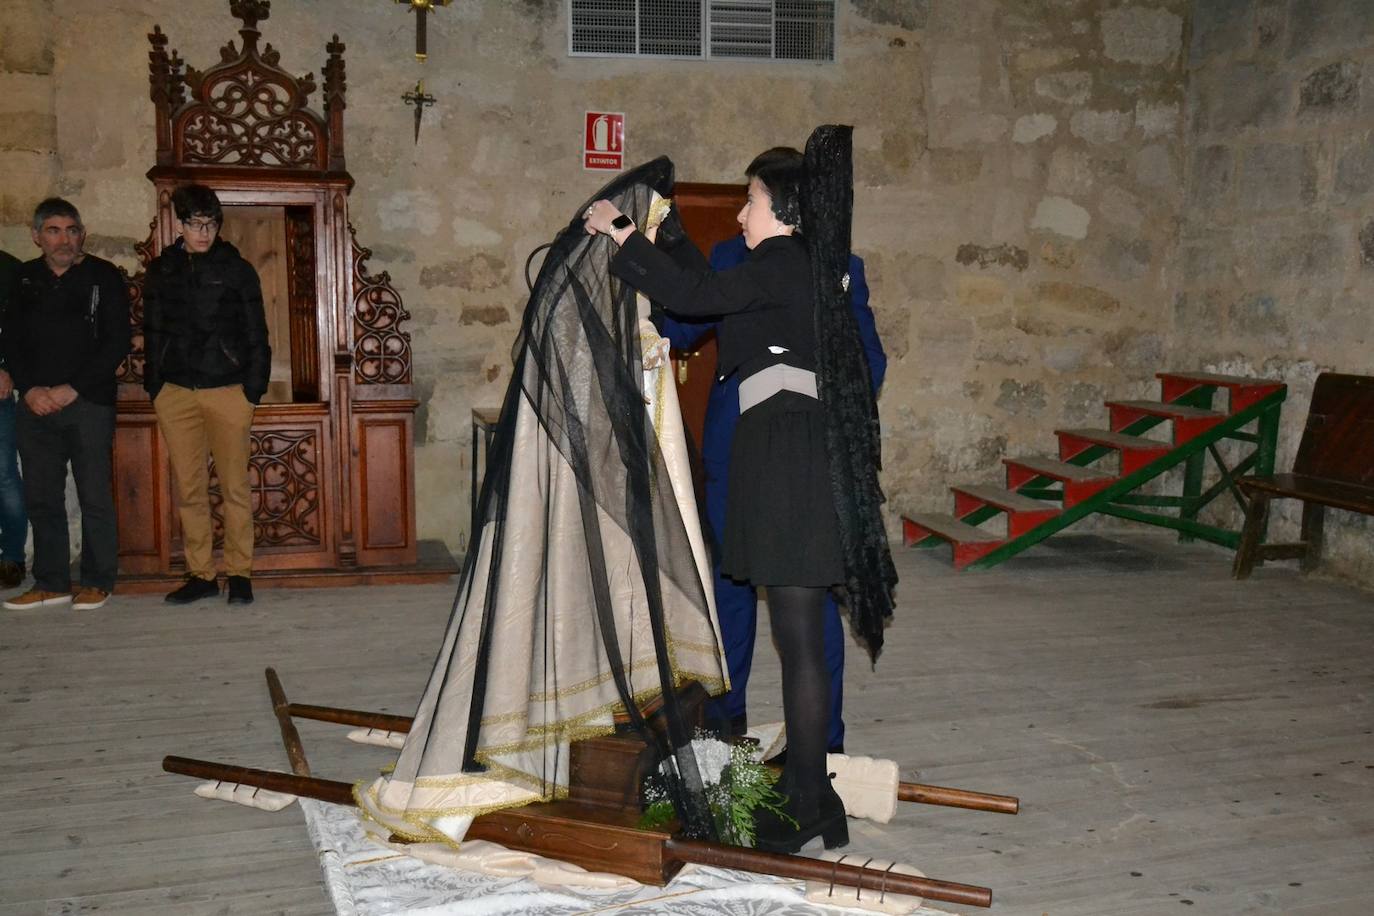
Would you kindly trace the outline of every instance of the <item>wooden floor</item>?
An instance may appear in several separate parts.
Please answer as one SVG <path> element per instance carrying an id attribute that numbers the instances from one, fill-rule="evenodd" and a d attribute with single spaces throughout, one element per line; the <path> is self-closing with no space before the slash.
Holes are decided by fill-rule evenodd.
<path id="1" fill-rule="evenodd" d="M 937 878 L 990 885 L 1002 914 L 1371 914 L 1374 904 L 1374 595 L 1298 576 L 1288 563 L 1267 567 L 1243 584 L 1229 580 L 1229 554 L 1147 535 L 1111 540 L 1093 536 L 1060 536 L 990 573 L 954 574 L 939 554 L 902 551 L 899 614 L 875 672 L 854 649 L 846 679 L 849 751 L 902 760 L 908 779 L 1021 796 L 1024 813 L 1016 817 L 904 805 L 891 825 L 851 821 L 852 850 L 911 862 Z M 175 611 L 152 596 L 117 596 L 104 611 L 0 612 L 0 914 L 315 914 L 330 911 L 298 808 L 270 814 L 195 799 L 191 781 L 159 772 L 165 753 L 286 768 L 261 677 L 264 665 L 277 666 L 292 700 L 411 713 L 451 602 L 449 585 L 264 592 L 246 612 L 208 604 Z M 301 724 L 317 775 L 366 778 L 388 759 L 385 751 L 349 745 L 335 726 Z M 762 641 L 751 714 L 759 722 L 779 718 L 775 653 Z"/>

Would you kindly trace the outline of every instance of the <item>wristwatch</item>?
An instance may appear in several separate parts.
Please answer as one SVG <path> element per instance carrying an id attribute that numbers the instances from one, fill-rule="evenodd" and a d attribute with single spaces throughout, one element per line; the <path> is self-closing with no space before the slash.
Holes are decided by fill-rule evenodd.
<path id="1" fill-rule="evenodd" d="M 630 227 L 634 225 L 633 221 L 627 214 L 621 214 L 612 221 L 611 225 L 614 231 L 622 230 Z"/>

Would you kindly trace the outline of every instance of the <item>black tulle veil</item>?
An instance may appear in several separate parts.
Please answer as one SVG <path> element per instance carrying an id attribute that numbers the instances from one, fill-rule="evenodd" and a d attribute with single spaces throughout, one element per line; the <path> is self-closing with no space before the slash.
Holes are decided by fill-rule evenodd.
<path id="1" fill-rule="evenodd" d="M 607 704 L 617 697 L 635 730 L 679 778 L 666 781 L 684 834 L 704 839 L 715 835 L 685 717 L 671 689 L 654 723 L 645 722 L 638 705 L 659 687 L 682 683 L 674 652 L 689 651 L 672 638 L 676 625 L 688 618 L 692 634 L 713 634 L 691 648 L 703 681 L 720 672 L 720 655 L 705 578 L 692 549 L 699 522 L 680 509 L 646 400 L 637 293 L 609 273 L 615 242 L 585 233 L 582 212 L 592 200 L 607 199 L 643 227 L 655 195 L 671 196 L 673 163 L 662 157 L 623 174 L 582 203 L 549 247 L 529 297 L 514 350 L 514 371 L 490 445 L 477 515 L 445 639 L 398 767 L 398 795 L 423 782 L 429 797 L 487 768 L 497 780 L 515 779 L 542 798 L 557 797 L 554 775 L 567 772 L 571 742 L 588 733 L 575 722 L 558 720 L 531 734 L 537 762 L 516 774 L 489 734 L 501 731 L 499 711 L 511 708 L 510 691 L 490 690 L 513 665 L 528 664 L 530 700 L 560 692 L 557 635 L 545 627 L 533 627 L 535 660 L 500 656 L 510 608 L 523 608 L 520 583 L 500 574 L 506 552 L 513 568 L 541 581 L 561 581 L 550 573 L 550 550 L 565 577 L 571 553 L 587 603 L 561 608 L 557 589 L 542 592 L 532 606 L 537 620 L 574 619 L 594 641 L 596 657 L 614 689 L 603 687 Z M 852 188 L 848 128 L 820 128 L 807 146 L 801 213 L 815 281 L 818 391 L 827 408 L 827 440 L 846 571 L 843 591 L 854 627 L 876 653 L 892 606 L 893 570 L 881 522 L 876 408 L 843 277 L 848 265 Z M 575 505 L 560 501 L 559 528 L 531 508 L 529 476 L 512 492 L 514 465 L 528 468 L 529 430 L 536 429 L 540 449 L 558 454 L 574 484 Z M 423 837 L 434 836 L 416 820 L 445 812 L 422 802 L 399 810 L 390 790 L 359 796 L 393 804 L 378 814 L 393 814 Z M 659 243 L 681 242 L 680 225 L 670 218 L 660 229 Z M 624 584 L 631 579 L 639 590 L 628 603 L 635 626 L 627 626 Z M 574 549 L 551 550 L 552 539 L 573 530 Z M 668 626 L 666 592 L 670 593 L 674 627 Z"/>
<path id="2" fill-rule="evenodd" d="M 454 618 L 469 613 L 470 603 L 463 599 L 474 576 L 479 539 L 490 539 L 489 569 L 498 568 L 511 526 L 541 524 L 539 519 L 507 517 L 516 414 L 523 399 L 544 433 L 571 467 L 577 482 L 588 578 L 595 598 L 593 619 L 618 695 L 634 729 L 675 769 L 679 779 L 669 780 L 678 817 L 687 835 L 709 839 L 715 832 L 690 743 L 690 729 L 673 691 L 665 691 L 661 728 L 651 727 L 640 714 L 626 659 L 639 653 L 617 632 L 602 526 L 610 523 L 628 535 L 644 588 L 642 600 L 650 621 L 660 684 L 675 684 L 671 647 L 665 624 L 661 576 L 689 596 L 694 612 L 708 617 L 711 609 L 690 547 L 685 521 L 673 497 L 651 419 L 646 409 L 636 293 L 608 273 L 615 243 L 605 236 L 588 236 L 581 213 L 591 201 L 606 199 L 643 226 L 655 192 L 669 198 L 673 182 L 673 164 L 661 157 L 621 175 L 582 204 L 549 248 L 529 297 L 514 351 L 514 372 L 488 452 L 477 512 L 479 529 L 472 534 L 453 611 Z M 482 771 L 481 735 L 487 679 L 493 666 L 514 661 L 492 658 L 492 636 L 500 626 L 499 576 L 488 574 L 481 612 L 479 646 L 462 762 L 465 773 Z M 566 748 L 550 741 L 547 754 L 567 753 Z M 670 238 L 678 225 L 674 220 L 662 228 Z M 450 626 L 475 623 L 451 618 Z"/>

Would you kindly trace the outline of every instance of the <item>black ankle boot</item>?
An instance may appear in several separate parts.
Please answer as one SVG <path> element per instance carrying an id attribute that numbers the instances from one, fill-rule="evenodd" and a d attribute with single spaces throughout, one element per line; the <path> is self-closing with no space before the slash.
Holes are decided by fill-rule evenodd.
<path id="1" fill-rule="evenodd" d="M 794 853 L 812 839 L 820 835 L 826 849 L 842 847 L 848 844 L 847 822 L 842 800 L 827 782 L 818 800 L 810 801 L 797 792 L 790 796 L 782 809 L 795 823 L 765 809 L 756 814 L 756 848 L 762 851 L 777 853 Z"/>

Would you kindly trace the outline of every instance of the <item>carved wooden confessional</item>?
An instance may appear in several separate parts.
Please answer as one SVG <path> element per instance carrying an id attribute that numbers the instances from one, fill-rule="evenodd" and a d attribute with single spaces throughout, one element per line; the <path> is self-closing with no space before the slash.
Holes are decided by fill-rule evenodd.
<path id="1" fill-rule="evenodd" d="M 371 251 L 358 245 L 347 215 L 352 179 L 345 169 L 343 122 L 345 103 L 344 46 L 336 36 L 327 44 L 322 116 L 306 106 L 316 86 L 313 76 L 293 77 L 278 66 L 280 54 L 269 44 L 260 49 L 258 23 L 268 17 L 270 0 L 230 0 L 230 13 L 241 21 L 242 50 L 231 41 L 221 49 L 221 63 L 203 72 L 183 63 L 157 25 L 149 36 L 151 98 L 155 107 L 157 161 L 147 175 L 156 188 L 157 208 L 149 239 L 137 248 L 143 266 L 178 237 L 170 199 L 175 187 L 194 180 L 214 188 L 226 210 L 221 234 L 255 265 L 262 280 L 273 356 L 271 385 L 254 418 L 250 464 L 255 526 L 255 575 L 290 575 L 294 583 L 332 582 L 398 578 L 417 573 L 413 437 L 412 341 L 401 325 L 409 316 L 385 273 L 371 277 L 363 266 Z M 143 389 L 142 271 L 130 279 L 134 348 L 122 367 L 115 458 L 121 573 L 128 584 L 180 575 L 185 569 L 168 462 L 151 404 Z M 218 540 L 220 530 L 218 481 L 212 478 L 211 500 Z"/>

